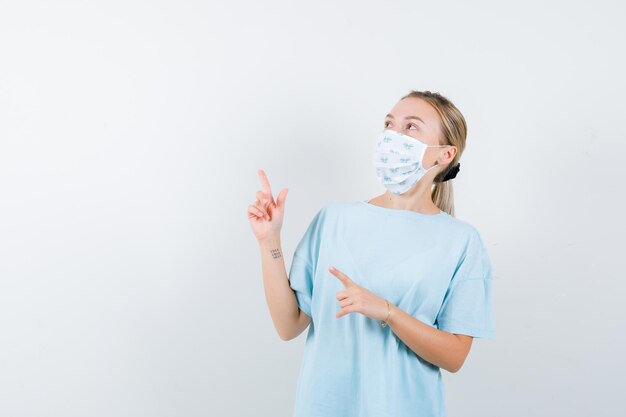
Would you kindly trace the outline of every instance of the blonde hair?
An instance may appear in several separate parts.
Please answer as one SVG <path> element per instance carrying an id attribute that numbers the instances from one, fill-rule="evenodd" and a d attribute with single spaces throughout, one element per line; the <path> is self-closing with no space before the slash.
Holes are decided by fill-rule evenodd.
<path id="1" fill-rule="evenodd" d="M 455 215 L 453 189 L 453 185 L 450 180 L 442 182 L 447 173 L 457 164 L 465 148 L 467 132 L 467 124 L 462 114 L 452 102 L 442 95 L 436 92 L 412 90 L 410 93 L 402 97 L 402 99 L 410 97 L 419 98 L 429 103 L 439 113 L 441 130 L 443 134 L 443 143 L 440 145 L 452 145 L 457 147 L 457 152 L 454 158 L 442 172 L 441 172 L 433 179 L 434 187 L 431 192 L 431 196 L 434 203 L 439 209 L 446 212 L 454 217 Z"/>

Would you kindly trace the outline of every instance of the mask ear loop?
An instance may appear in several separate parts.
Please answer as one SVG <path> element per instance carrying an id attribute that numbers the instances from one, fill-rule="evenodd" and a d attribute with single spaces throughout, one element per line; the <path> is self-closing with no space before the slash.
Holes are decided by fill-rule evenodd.
<path id="1" fill-rule="evenodd" d="M 438 148 L 450 146 L 452 145 L 428 145 L 423 148 L 423 150 L 421 160 L 423 163 L 423 159 L 427 148 L 432 147 L 440 147 Z M 425 174 L 424 175 L 434 168 L 439 165 L 438 161 L 435 161 L 435 164 L 429 168 L 425 170 Z"/>

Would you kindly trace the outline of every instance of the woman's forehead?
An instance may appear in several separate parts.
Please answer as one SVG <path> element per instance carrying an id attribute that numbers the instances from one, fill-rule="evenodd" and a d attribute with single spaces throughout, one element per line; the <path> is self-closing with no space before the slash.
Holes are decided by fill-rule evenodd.
<path id="1" fill-rule="evenodd" d="M 402 119 L 414 117 L 419 119 L 408 119 L 411 120 L 422 121 L 427 126 L 434 129 L 439 123 L 439 117 L 437 111 L 427 102 L 418 98 L 409 97 L 399 101 L 391 110 L 388 115 L 391 115 L 393 119 Z"/>
<path id="2" fill-rule="evenodd" d="M 400 123 L 411 122 L 416 124 L 428 138 L 428 142 L 437 143 L 445 143 L 442 139 L 443 135 L 441 128 L 441 124 L 438 113 L 427 101 L 420 99 L 411 97 L 400 100 L 385 117 L 396 123 Z M 418 120 L 413 118 L 414 116 L 424 121 L 423 123 Z"/>

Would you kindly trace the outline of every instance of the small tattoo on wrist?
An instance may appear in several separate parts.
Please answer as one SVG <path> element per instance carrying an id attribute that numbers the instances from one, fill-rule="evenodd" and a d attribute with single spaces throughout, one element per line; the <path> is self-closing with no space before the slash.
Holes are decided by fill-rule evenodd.
<path id="1" fill-rule="evenodd" d="M 282 256 L 280 250 L 281 249 L 271 249 L 270 251 L 274 259 L 280 258 Z"/>

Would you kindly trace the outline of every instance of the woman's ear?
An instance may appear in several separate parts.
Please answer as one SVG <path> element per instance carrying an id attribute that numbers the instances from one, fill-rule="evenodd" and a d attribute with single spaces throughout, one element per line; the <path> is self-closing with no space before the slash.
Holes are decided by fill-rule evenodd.
<path id="1" fill-rule="evenodd" d="M 448 146 L 450 147 L 445 148 L 443 153 L 441 154 L 442 158 L 441 163 L 443 164 L 447 164 L 453 161 L 456 155 L 457 151 L 458 150 L 456 146 Z"/>

